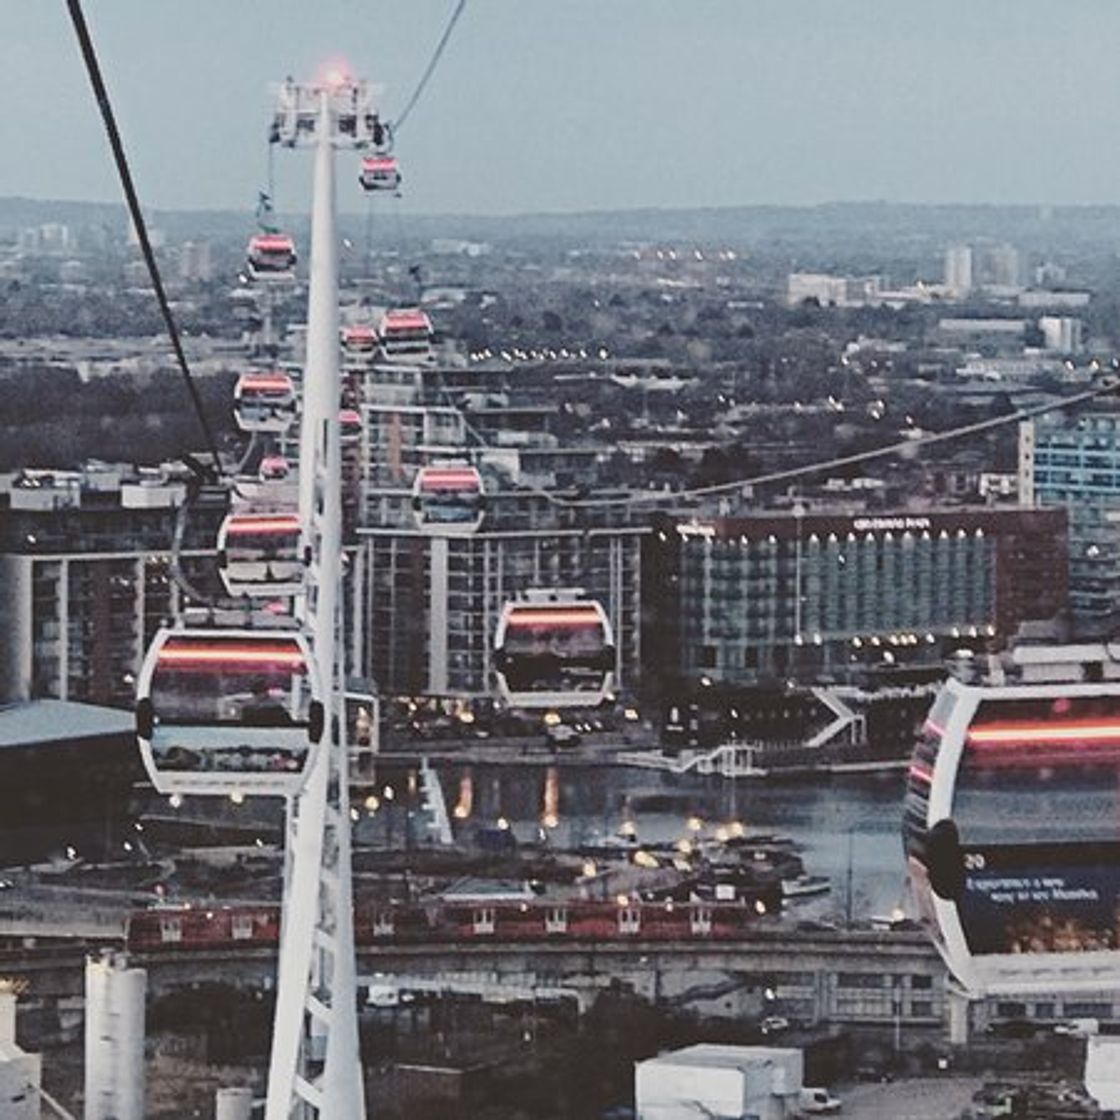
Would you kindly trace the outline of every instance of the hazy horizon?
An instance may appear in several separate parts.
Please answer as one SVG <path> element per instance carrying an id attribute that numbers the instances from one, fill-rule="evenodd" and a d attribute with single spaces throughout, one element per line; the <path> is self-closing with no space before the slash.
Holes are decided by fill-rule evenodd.
<path id="1" fill-rule="evenodd" d="M 561 6 L 517 0 L 469 0 L 436 73 L 397 141 L 406 197 L 399 203 L 378 199 L 374 214 L 502 216 L 883 202 L 902 205 L 1108 205 L 1120 202 L 1120 162 L 1111 137 L 1120 105 L 1108 47 L 1120 38 L 1120 6 L 1104 0 L 1058 5 L 1049 0 L 944 0 L 932 9 L 879 0 L 618 0 L 568 0 Z M 120 0 L 84 6 L 143 203 L 151 210 L 251 210 L 258 191 L 268 186 L 269 81 L 310 77 L 326 58 L 347 56 L 355 73 L 384 85 L 383 115 L 392 121 L 410 95 L 453 9 L 454 0 L 330 0 L 314 9 L 285 0 L 167 6 Z M 116 203 L 122 196 L 64 4 L 8 6 L 0 13 L 0 54 L 10 94 L 0 129 L 8 157 L 0 170 L 0 196 Z M 280 210 L 303 210 L 311 173 L 306 153 L 275 152 L 273 185 Z M 344 212 L 364 209 L 353 155 L 340 165 L 339 204 Z"/>

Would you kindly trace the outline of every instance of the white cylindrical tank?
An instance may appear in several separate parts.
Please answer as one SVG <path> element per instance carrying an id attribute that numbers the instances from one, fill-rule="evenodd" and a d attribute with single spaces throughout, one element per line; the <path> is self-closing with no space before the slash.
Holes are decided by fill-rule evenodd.
<path id="1" fill-rule="evenodd" d="M 146 970 L 128 967 L 126 954 L 108 952 L 98 957 L 87 958 L 86 972 L 85 1067 L 85 1101 L 84 1120 L 144 1120 L 144 1049 Z"/>
<path id="2" fill-rule="evenodd" d="M 217 1090 L 215 1120 L 250 1120 L 252 1101 L 252 1092 L 249 1088 L 241 1087 L 226 1087 Z"/>
<path id="3" fill-rule="evenodd" d="M 16 1007 L 17 999 L 15 991 L 7 985 L 0 985 L 0 1044 L 14 1044 L 16 1039 Z"/>
<path id="4" fill-rule="evenodd" d="M 16 992 L 0 981 L 0 1116 L 5 1120 L 39 1120 L 40 1110 L 41 1061 L 39 1055 L 25 1053 L 17 1046 L 15 1035 L 16 1009 Z"/>

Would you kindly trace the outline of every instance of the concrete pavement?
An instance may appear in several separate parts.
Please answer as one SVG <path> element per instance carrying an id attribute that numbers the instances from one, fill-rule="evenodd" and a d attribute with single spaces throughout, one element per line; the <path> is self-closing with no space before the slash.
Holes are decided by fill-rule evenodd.
<path id="1" fill-rule="evenodd" d="M 886 1084 L 864 1083 L 832 1087 L 833 1094 L 843 1100 L 842 1116 L 849 1120 L 956 1120 L 964 1110 L 970 1106 L 973 1094 L 984 1083 L 981 1077 L 938 1076 L 934 1077 L 901 1079 Z"/>

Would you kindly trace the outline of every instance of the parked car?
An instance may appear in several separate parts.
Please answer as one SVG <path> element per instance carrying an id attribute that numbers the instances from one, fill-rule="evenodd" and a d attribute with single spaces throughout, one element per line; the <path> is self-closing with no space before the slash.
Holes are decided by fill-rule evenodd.
<path id="1" fill-rule="evenodd" d="M 868 1082 L 876 1082 L 887 1083 L 893 1080 L 893 1075 L 891 1071 L 881 1066 L 870 1064 L 863 1064 L 855 1068 L 853 1074 L 855 1081 Z"/>
<path id="2" fill-rule="evenodd" d="M 791 1025 L 789 1020 L 782 1016 L 772 1015 L 765 1018 L 761 1021 L 760 1026 L 761 1032 L 765 1035 L 777 1034 L 785 1031 L 789 1029 Z"/>
<path id="3" fill-rule="evenodd" d="M 413 992 L 403 991 L 396 985 L 389 982 L 374 982 L 368 987 L 366 1003 L 368 1007 L 381 1008 L 393 1008 L 412 1003 L 414 999 Z"/>
<path id="4" fill-rule="evenodd" d="M 799 1107 L 801 1112 L 810 1115 L 831 1115 L 840 1112 L 842 1107 L 842 1101 L 838 1098 L 832 1096 L 827 1089 L 816 1087 L 803 1087 L 800 1094 Z"/>
<path id="5" fill-rule="evenodd" d="M 580 735 L 574 727 L 566 724 L 555 724 L 547 728 L 545 736 L 547 745 L 554 747 L 574 747 L 580 743 Z"/>
<path id="6" fill-rule="evenodd" d="M 990 1036 L 1009 1039 L 1025 1039 L 1034 1037 L 1037 1030 L 1036 1024 L 1029 1020 L 1023 1019 L 1009 1019 L 991 1023 L 987 1028 L 987 1032 Z"/>

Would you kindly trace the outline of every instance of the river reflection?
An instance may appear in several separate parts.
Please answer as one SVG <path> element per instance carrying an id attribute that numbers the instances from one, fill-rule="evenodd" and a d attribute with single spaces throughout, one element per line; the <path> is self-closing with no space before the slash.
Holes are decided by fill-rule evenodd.
<path id="1" fill-rule="evenodd" d="M 806 918 L 856 921 L 905 907 L 905 873 L 900 834 L 904 776 L 901 771 L 875 776 L 844 776 L 818 782 L 745 779 L 734 781 L 718 776 L 679 776 L 624 767 L 532 765 L 511 766 L 449 763 L 437 766 L 447 823 L 457 847 L 473 848 L 481 830 L 509 829 L 520 843 L 545 843 L 562 850 L 633 832 L 639 843 L 671 844 L 738 833 L 782 835 L 795 840 L 807 875 L 829 877 L 831 891 L 788 902 L 790 914 Z M 439 842 L 433 815 L 423 810 L 417 766 L 383 761 L 355 796 L 355 846 L 406 849 Z M 170 810 L 165 799 L 153 797 L 139 811 L 170 819 L 182 815 L 245 828 L 268 823 L 268 840 L 279 839 L 280 803 L 255 797 L 236 807 L 226 799 L 194 798 L 177 810 Z"/>
<path id="2" fill-rule="evenodd" d="M 469 843 L 479 829 L 491 829 L 506 820 L 520 842 L 546 842 L 557 848 L 571 848 L 633 829 L 640 843 L 673 843 L 686 837 L 725 835 L 736 821 L 752 834 L 767 833 L 788 836 L 797 842 L 808 874 L 829 876 L 831 893 L 795 904 L 798 914 L 847 920 L 889 913 L 904 902 L 904 866 L 900 835 L 903 777 L 897 773 L 875 777 L 837 778 L 822 783 L 731 780 L 716 776 L 678 776 L 618 767 L 500 766 L 450 763 L 438 768 L 457 843 Z"/>

